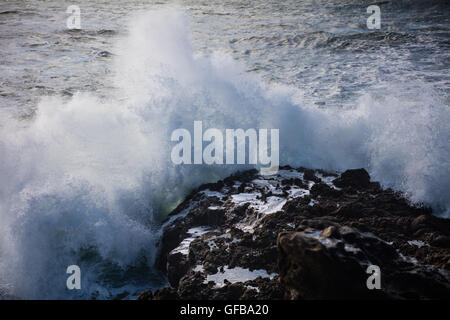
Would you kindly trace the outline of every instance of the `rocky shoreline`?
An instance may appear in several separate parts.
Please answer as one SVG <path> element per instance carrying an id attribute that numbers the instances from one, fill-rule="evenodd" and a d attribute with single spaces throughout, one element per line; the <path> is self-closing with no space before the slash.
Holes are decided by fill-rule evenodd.
<path id="1" fill-rule="evenodd" d="M 170 286 L 156 290 L 143 292 L 137 299 L 356 299 L 450 299 L 450 220 L 434 217 L 427 208 L 413 206 L 400 194 L 390 189 L 382 189 L 378 182 L 370 182 L 370 177 L 364 169 L 349 170 L 339 174 L 302 168 L 281 167 L 277 175 L 261 177 L 256 170 L 239 173 L 216 183 L 203 185 L 192 193 L 169 216 L 165 224 L 156 265 L 167 275 Z M 379 266 L 381 275 L 381 289 L 369 290 L 366 284 L 369 275 L 365 270 L 371 265 Z"/>

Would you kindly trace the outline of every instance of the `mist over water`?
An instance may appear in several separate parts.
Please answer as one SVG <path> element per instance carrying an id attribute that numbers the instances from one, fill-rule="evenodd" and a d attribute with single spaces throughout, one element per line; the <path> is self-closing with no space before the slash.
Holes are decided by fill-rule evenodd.
<path id="1" fill-rule="evenodd" d="M 107 88 L 100 92 L 76 91 L 70 98 L 59 95 L 42 96 L 31 119 L 17 119 L 11 111 L 2 112 L 0 119 L 0 286 L 5 294 L 23 298 L 113 298 L 117 296 L 131 298 L 144 289 L 157 288 L 165 282 L 152 267 L 155 256 L 161 218 L 191 190 L 202 183 L 216 181 L 244 167 L 240 166 L 172 165 L 170 133 L 179 127 L 192 131 L 194 120 L 202 120 L 205 128 L 280 128 L 280 163 L 331 170 L 365 167 L 374 180 L 405 193 L 411 201 L 432 206 L 435 214 L 449 217 L 450 191 L 450 112 L 446 95 L 432 83 L 416 78 L 378 80 L 375 85 L 383 90 L 362 89 L 350 100 L 344 100 L 341 107 L 322 108 L 306 99 L 312 88 L 269 80 L 264 73 L 248 72 L 246 61 L 237 61 L 230 52 L 197 50 L 193 33 L 192 19 L 182 11 L 165 9 L 130 16 L 127 32 L 117 37 L 113 49 L 114 55 L 108 62 L 111 74 Z M 79 293 L 66 290 L 66 267 L 72 264 L 80 265 L 83 275 L 82 289 Z"/>

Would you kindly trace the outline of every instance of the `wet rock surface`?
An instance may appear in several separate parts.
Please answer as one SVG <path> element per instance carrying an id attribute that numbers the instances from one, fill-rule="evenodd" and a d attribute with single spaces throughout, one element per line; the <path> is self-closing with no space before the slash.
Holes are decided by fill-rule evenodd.
<path id="1" fill-rule="evenodd" d="M 389 189 L 383 190 L 377 182 L 371 182 L 370 177 L 364 169 L 348 170 L 340 174 L 301 168 L 281 167 L 277 175 L 261 176 L 254 170 L 237 174 L 217 183 L 203 185 L 195 191 L 169 215 L 161 240 L 157 266 L 166 273 L 170 285 L 153 293 L 148 291 L 141 294 L 138 299 L 382 299 L 386 298 L 417 299 L 450 298 L 450 221 L 433 216 L 428 208 L 413 206 L 401 195 Z M 365 272 L 371 264 L 380 267 L 381 289 L 368 290 L 367 279 L 373 274 Z"/>

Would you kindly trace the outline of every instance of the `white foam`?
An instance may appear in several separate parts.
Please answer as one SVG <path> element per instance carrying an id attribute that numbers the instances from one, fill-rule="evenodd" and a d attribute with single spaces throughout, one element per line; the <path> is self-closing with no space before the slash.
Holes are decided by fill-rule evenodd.
<path id="1" fill-rule="evenodd" d="M 289 190 L 288 189 L 288 194 L 290 198 L 295 198 L 302 197 L 306 196 L 310 194 L 310 191 L 306 189 L 300 188 L 295 186 L 291 186 Z"/>
<path id="2" fill-rule="evenodd" d="M 212 191 L 208 189 L 204 189 L 206 190 L 202 190 L 201 193 L 208 197 L 216 197 L 220 199 L 220 200 L 224 198 L 226 196 L 222 193 L 217 191 Z"/>
<path id="3" fill-rule="evenodd" d="M 424 246 L 428 246 L 430 245 L 426 242 L 419 240 L 410 240 L 412 241 L 408 241 L 408 245 L 409 244 L 413 246 L 418 246 L 416 247 L 420 248 Z"/>
<path id="4" fill-rule="evenodd" d="M 362 250 L 356 247 L 346 243 L 344 247 L 345 250 L 352 253 L 357 253 L 361 251 Z"/>
<path id="5" fill-rule="evenodd" d="M 257 192 L 252 192 L 254 193 L 241 193 L 232 195 L 232 199 L 233 203 L 237 204 L 252 203 L 259 203 L 258 197 L 259 198 L 261 197 L 261 193 Z"/>
<path id="6" fill-rule="evenodd" d="M 285 198 L 281 198 L 276 196 L 270 196 L 266 198 L 266 203 L 257 205 L 256 208 L 258 211 L 263 213 L 268 214 L 274 213 L 280 211 L 284 205 L 287 201 Z"/>
<path id="7" fill-rule="evenodd" d="M 242 267 L 229 268 L 226 265 L 224 268 L 224 272 L 219 272 L 215 274 L 211 275 L 207 275 L 207 277 L 203 283 L 207 283 L 211 281 L 215 282 L 215 287 L 221 287 L 225 285 L 224 281 L 225 279 L 232 283 L 240 282 L 244 282 L 254 280 L 259 277 L 263 278 L 267 278 L 271 279 L 277 275 L 274 273 L 270 274 L 264 269 L 250 271 L 249 269 L 241 268 Z"/>
<path id="8" fill-rule="evenodd" d="M 213 230 L 209 227 L 205 226 L 200 226 L 202 227 L 195 227 L 188 230 L 187 232 L 190 236 L 190 237 L 183 239 L 179 246 L 174 249 L 169 253 L 172 254 L 180 253 L 184 255 L 188 255 L 189 251 L 189 247 L 191 243 L 202 235 Z"/>
<path id="9" fill-rule="evenodd" d="M 254 290 L 259 293 L 260 292 L 259 288 L 254 286 L 248 285 L 245 287 L 251 290 Z"/>
<path id="10" fill-rule="evenodd" d="M 262 179 L 255 179 L 250 182 L 258 187 L 263 188 L 268 192 L 272 192 L 272 194 L 276 194 L 278 195 L 283 194 L 283 193 L 280 187 L 281 184 L 279 180 L 268 178 L 269 179 L 264 179 L 260 178 Z"/>
<path id="11" fill-rule="evenodd" d="M 324 176 L 323 174 L 319 173 L 315 173 L 316 176 L 321 179 L 321 181 L 328 185 L 330 187 L 336 190 L 341 190 L 341 188 L 336 187 L 332 182 L 333 180 L 337 178 L 338 177 L 332 176 Z"/>
<path id="12" fill-rule="evenodd" d="M 305 232 L 304 235 L 308 237 L 313 238 L 321 242 L 324 246 L 329 247 L 335 246 L 338 241 L 337 239 L 331 238 L 323 237 L 320 235 L 321 231 L 315 231 L 313 232 Z"/>
<path id="13" fill-rule="evenodd" d="M 260 198 L 262 193 L 256 192 L 252 193 L 243 193 L 232 195 L 232 202 L 238 205 L 242 205 L 248 203 L 250 208 L 252 208 L 257 211 L 260 215 L 257 217 L 250 217 L 243 220 L 243 221 L 236 224 L 235 227 L 245 232 L 253 233 L 255 229 L 258 225 L 263 217 L 266 215 L 281 211 L 288 199 L 276 196 L 269 196 L 263 202 Z"/>

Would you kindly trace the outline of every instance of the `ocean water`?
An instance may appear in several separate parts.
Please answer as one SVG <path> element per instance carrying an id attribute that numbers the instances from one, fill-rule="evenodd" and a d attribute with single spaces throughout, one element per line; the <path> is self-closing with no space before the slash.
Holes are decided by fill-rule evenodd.
<path id="1" fill-rule="evenodd" d="M 431 206 L 435 215 L 450 217 L 450 7 L 446 1 L 385 1 L 377 3 L 381 9 L 381 30 L 368 30 L 366 25 L 368 1 L 153 1 L 76 1 L 81 10 L 81 30 L 68 30 L 66 26 L 68 1 L 0 1 L 0 296 L 5 298 L 80 299 L 134 298 L 141 290 L 162 287 L 166 280 L 152 267 L 164 217 L 193 187 L 225 177 L 243 166 L 174 166 L 170 159 L 170 133 L 177 128 L 192 129 L 194 120 L 202 120 L 205 127 L 226 128 L 280 128 L 280 163 L 331 170 L 365 167 L 374 179 L 405 194 L 412 202 Z M 66 267 L 74 263 L 82 269 L 82 290 L 69 291 L 66 287 Z"/>

